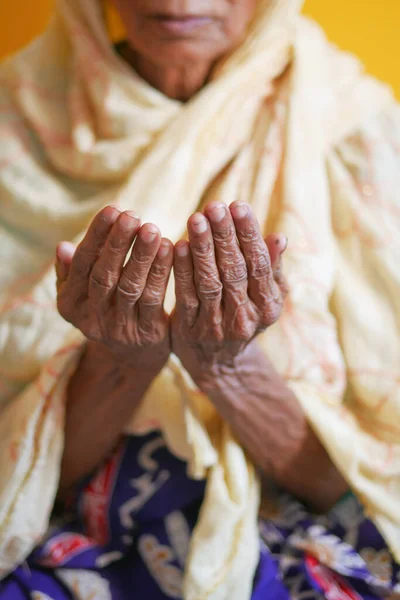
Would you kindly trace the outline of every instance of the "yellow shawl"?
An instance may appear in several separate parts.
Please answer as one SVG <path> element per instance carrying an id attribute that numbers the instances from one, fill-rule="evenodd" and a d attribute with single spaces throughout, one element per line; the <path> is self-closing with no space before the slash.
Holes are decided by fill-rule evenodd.
<path id="1" fill-rule="evenodd" d="M 99 0 L 58 0 L 55 18 L 43 37 L 0 67 L 0 312 L 0 575 L 5 575 L 27 556 L 46 531 L 57 488 L 63 437 L 65 386 L 80 356 L 83 339 L 59 317 L 55 308 L 55 278 L 52 262 L 57 241 L 79 239 L 95 213 L 109 201 L 137 211 L 145 221 L 154 221 L 173 242 L 184 234 L 187 216 L 212 198 L 230 202 L 238 198 L 250 201 L 265 231 L 284 230 L 291 242 L 284 262 L 291 292 L 282 320 L 259 341 L 294 391 L 328 451 L 400 558 L 400 244 L 399 211 L 400 169 L 394 158 L 400 144 L 400 119 L 393 117 L 397 129 L 384 120 L 361 133 L 357 126 L 395 108 L 389 91 L 362 75 L 358 62 L 330 47 L 317 27 L 299 16 L 300 0 L 259 0 L 258 13 L 243 46 L 217 67 L 213 80 L 185 106 L 162 95 L 132 73 L 111 48 Z M 260 493 L 254 468 L 208 400 L 200 395 L 173 358 L 150 391 L 127 431 L 136 434 L 160 426 L 173 453 L 187 461 L 190 475 L 207 478 L 206 497 L 193 538 L 185 574 L 184 595 L 187 600 L 247 600 L 258 558 L 257 517 Z"/>

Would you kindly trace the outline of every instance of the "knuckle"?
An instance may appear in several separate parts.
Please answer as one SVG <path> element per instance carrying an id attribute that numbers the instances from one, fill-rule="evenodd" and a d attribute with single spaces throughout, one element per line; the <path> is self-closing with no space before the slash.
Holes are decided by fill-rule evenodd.
<path id="1" fill-rule="evenodd" d="M 197 311 L 199 306 L 199 302 L 196 298 L 187 296 L 184 296 L 180 302 L 179 303 L 180 306 L 183 311 L 188 312 L 193 312 Z"/>
<path id="2" fill-rule="evenodd" d="M 183 269 L 178 272 L 175 271 L 175 279 L 178 286 L 186 288 L 187 286 L 192 284 L 193 280 L 193 273 L 191 270 L 187 269 Z"/>
<path id="3" fill-rule="evenodd" d="M 198 258 L 202 258 L 206 257 L 207 258 L 213 256 L 213 244 L 210 240 L 203 242 L 198 242 L 192 246 L 192 252 L 193 256 Z"/>
<path id="4" fill-rule="evenodd" d="M 147 266 L 152 260 L 152 256 L 148 252 L 144 250 L 139 247 L 135 247 L 135 249 L 132 255 L 132 259 L 134 263 L 135 262 L 140 266 Z"/>
<path id="5" fill-rule="evenodd" d="M 250 223 L 245 228 L 240 231 L 240 238 L 244 243 L 249 244 L 257 242 L 260 242 L 260 234 L 258 229 L 254 224 Z"/>
<path id="6" fill-rule="evenodd" d="M 168 266 L 156 263 L 155 262 L 152 266 L 150 273 L 150 277 L 156 282 L 162 282 L 165 280 L 168 275 L 170 270 Z"/>
<path id="7" fill-rule="evenodd" d="M 92 287 L 99 288 L 105 291 L 109 291 L 113 286 L 113 274 L 108 268 L 104 268 L 100 271 L 93 269 L 90 279 L 90 283 Z"/>
<path id="8" fill-rule="evenodd" d="M 254 252 L 249 261 L 249 276 L 252 278 L 257 280 L 272 276 L 272 270 L 270 262 L 269 255 L 264 251 L 257 251 L 259 252 Z"/>
<path id="9" fill-rule="evenodd" d="M 105 252 L 110 254 L 112 258 L 116 257 L 120 257 L 122 249 L 124 245 L 121 237 L 117 236 L 112 236 L 111 238 L 110 236 Z"/>
<path id="10" fill-rule="evenodd" d="M 248 277 L 246 265 L 245 265 L 244 261 L 237 261 L 230 264 L 226 264 L 221 267 L 221 272 L 224 284 L 239 284 L 247 282 Z"/>
<path id="11" fill-rule="evenodd" d="M 117 286 L 117 294 L 127 300 L 131 302 L 136 302 L 140 298 L 142 291 L 141 286 L 136 282 L 131 280 L 125 276 L 120 281 Z"/>
<path id="12" fill-rule="evenodd" d="M 226 227 L 214 232 L 213 235 L 214 241 L 219 245 L 223 246 L 228 245 L 233 242 L 237 243 L 236 242 L 236 231 L 231 224 Z"/>
<path id="13" fill-rule="evenodd" d="M 140 304 L 146 307 L 153 307 L 162 305 L 163 296 L 162 292 L 155 286 L 148 286 L 141 296 L 140 300 Z"/>
<path id="14" fill-rule="evenodd" d="M 140 304 L 143 308 L 147 308 L 149 309 L 158 307 L 162 304 L 161 299 L 159 296 L 153 296 L 149 294 L 147 294 L 142 296 L 140 300 Z"/>
<path id="15" fill-rule="evenodd" d="M 213 302 L 220 301 L 222 296 L 222 290 L 223 286 L 220 282 L 211 280 L 208 282 L 200 282 L 198 286 L 198 294 L 201 301 L 207 303 Z"/>

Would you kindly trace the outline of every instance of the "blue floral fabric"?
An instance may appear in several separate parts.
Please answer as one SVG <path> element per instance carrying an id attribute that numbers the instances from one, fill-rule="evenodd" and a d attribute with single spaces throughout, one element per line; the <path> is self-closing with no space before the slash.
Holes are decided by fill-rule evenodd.
<path id="1" fill-rule="evenodd" d="M 186 474 L 186 465 L 170 454 L 161 436 L 155 433 L 147 436 L 126 438 L 102 468 L 83 484 L 60 521 L 54 521 L 47 537 L 26 562 L 0 583 L 0 600 L 156 600 L 181 599 L 183 574 L 191 536 L 197 520 L 204 493 L 204 482 L 190 480 Z M 260 560 L 254 583 L 252 600 L 355 600 L 400 599 L 400 572 L 376 527 L 364 514 L 362 508 L 353 496 L 346 497 L 328 516 L 315 516 L 294 498 L 282 496 L 274 513 L 269 519 L 260 519 Z"/>

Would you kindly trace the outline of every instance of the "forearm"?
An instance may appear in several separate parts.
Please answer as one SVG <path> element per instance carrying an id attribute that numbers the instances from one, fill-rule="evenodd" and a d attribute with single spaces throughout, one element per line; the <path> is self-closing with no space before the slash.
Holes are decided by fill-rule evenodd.
<path id="1" fill-rule="evenodd" d="M 328 511 L 347 490 L 347 485 L 333 464 L 321 443 L 310 427 L 295 396 L 257 347 L 254 345 L 247 350 L 245 355 L 237 359 L 234 369 L 219 370 L 217 377 L 203 375 L 201 385 L 204 391 L 208 394 L 223 417 L 231 426 L 235 434 L 252 459 L 261 469 L 267 478 L 271 478 L 282 488 L 310 504 L 315 510 Z"/>
<path id="2" fill-rule="evenodd" d="M 136 371 L 134 366 L 122 360 L 117 360 L 106 347 L 89 341 L 85 352 L 77 369 L 68 386 L 66 410 L 65 444 L 61 470 L 60 493 L 64 492 L 97 467 L 115 446 L 125 427 L 157 373 L 153 372 Z"/>

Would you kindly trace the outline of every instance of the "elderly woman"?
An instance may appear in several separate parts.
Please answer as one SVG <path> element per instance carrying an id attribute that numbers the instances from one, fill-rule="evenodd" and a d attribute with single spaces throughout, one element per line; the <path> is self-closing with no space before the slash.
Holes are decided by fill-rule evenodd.
<path id="1" fill-rule="evenodd" d="M 397 597 L 400 549 L 400 191 L 400 113 L 388 89 L 363 75 L 357 61 L 332 49 L 316 26 L 299 16 L 300 0 L 113 0 L 112 8 L 98 0 L 58 0 L 54 20 L 42 38 L 0 68 L 1 387 L 0 452 L 0 598 L 7 600 L 122 600 L 133 598 L 202 600 L 369 599 Z M 112 46 L 107 15 L 114 9 L 126 31 L 123 43 Z"/>

